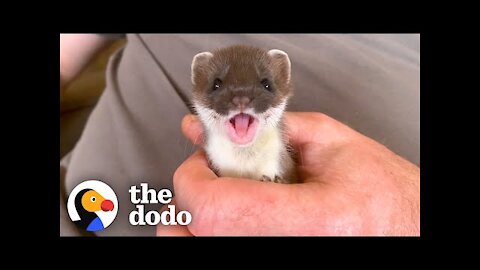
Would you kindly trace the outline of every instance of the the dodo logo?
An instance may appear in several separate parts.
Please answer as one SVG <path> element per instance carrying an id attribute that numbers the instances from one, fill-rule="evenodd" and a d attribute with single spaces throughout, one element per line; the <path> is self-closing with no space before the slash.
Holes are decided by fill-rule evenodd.
<path id="1" fill-rule="evenodd" d="M 108 227 L 114 220 L 118 211 L 118 202 L 115 192 L 106 184 L 97 180 L 89 180 L 81 183 L 73 189 L 69 196 L 67 204 L 67 210 L 72 221 L 85 230 L 93 232 L 102 230 Z"/>

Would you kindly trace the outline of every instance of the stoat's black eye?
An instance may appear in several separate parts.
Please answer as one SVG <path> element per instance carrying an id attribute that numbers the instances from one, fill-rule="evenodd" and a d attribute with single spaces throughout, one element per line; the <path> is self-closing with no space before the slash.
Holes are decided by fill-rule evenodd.
<path id="1" fill-rule="evenodd" d="M 216 78 L 214 81 L 213 85 L 212 90 L 216 90 L 220 88 L 222 84 L 222 81 L 220 79 Z"/>
<path id="2" fill-rule="evenodd" d="M 266 90 L 271 91 L 272 91 L 272 89 L 270 81 L 267 79 L 263 79 L 261 82 L 262 85 Z"/>

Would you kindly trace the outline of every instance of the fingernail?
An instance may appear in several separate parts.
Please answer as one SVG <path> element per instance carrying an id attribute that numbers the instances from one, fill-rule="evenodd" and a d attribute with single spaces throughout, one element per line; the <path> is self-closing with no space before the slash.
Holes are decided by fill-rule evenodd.
<path id="1" fill-rule="evenodd" d="M 194 122 L 198 122 L 198 118 L 194 115 L 190 114 L 186 116 L 186 120 L 189 124 L 193 124 Z"/>

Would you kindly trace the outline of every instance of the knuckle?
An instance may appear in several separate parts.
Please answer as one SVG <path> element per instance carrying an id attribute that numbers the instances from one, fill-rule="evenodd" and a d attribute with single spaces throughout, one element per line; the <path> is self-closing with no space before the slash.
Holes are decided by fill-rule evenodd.
<path id="1" fill-rule="evenodd" d="M 185 178 L 185 174 L 186 170 L 185 171 L 186 164 L 184 163 L 182 163 L 176 170 L 174 173 L 173 179 L 173 183 L 175 188 L 175 190 L 177 190 L 177 186 L 180 186 Z"/>

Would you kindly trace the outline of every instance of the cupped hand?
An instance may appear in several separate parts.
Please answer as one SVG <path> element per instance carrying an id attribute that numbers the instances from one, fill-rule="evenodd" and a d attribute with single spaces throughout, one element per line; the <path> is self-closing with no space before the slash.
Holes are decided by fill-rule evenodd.
<path id="1" fill-rule="evenodd" d="M 178 168 L 174 176 L 175 199 L 177 209 L 186 210 L 192 214 L 192 222 L 187 226 L 174 227 L 159 225 L 157 229 L 157 235 L 196 235 L 200 236 L 221 235 L 275 235 L 286 236 L 311 235 L 420 235 L 420 171 L 418 167 L 392 152 L 382 145 L 327 116 L 319 113 L 285 113 L 286 134 L 290 144 L 296 150 L 298 162 L 297 171 L 301 184 L 281 184 L 234 178 L 219 177 L 209 168 L 205 154 L 202 150 L 197 151 Z M 200 142 L 203 135 L 203 127 L 196 117 L 190 115 L 185 117 L 182 123 L 182 129 L 186 137 L 196 144 Z"/>

